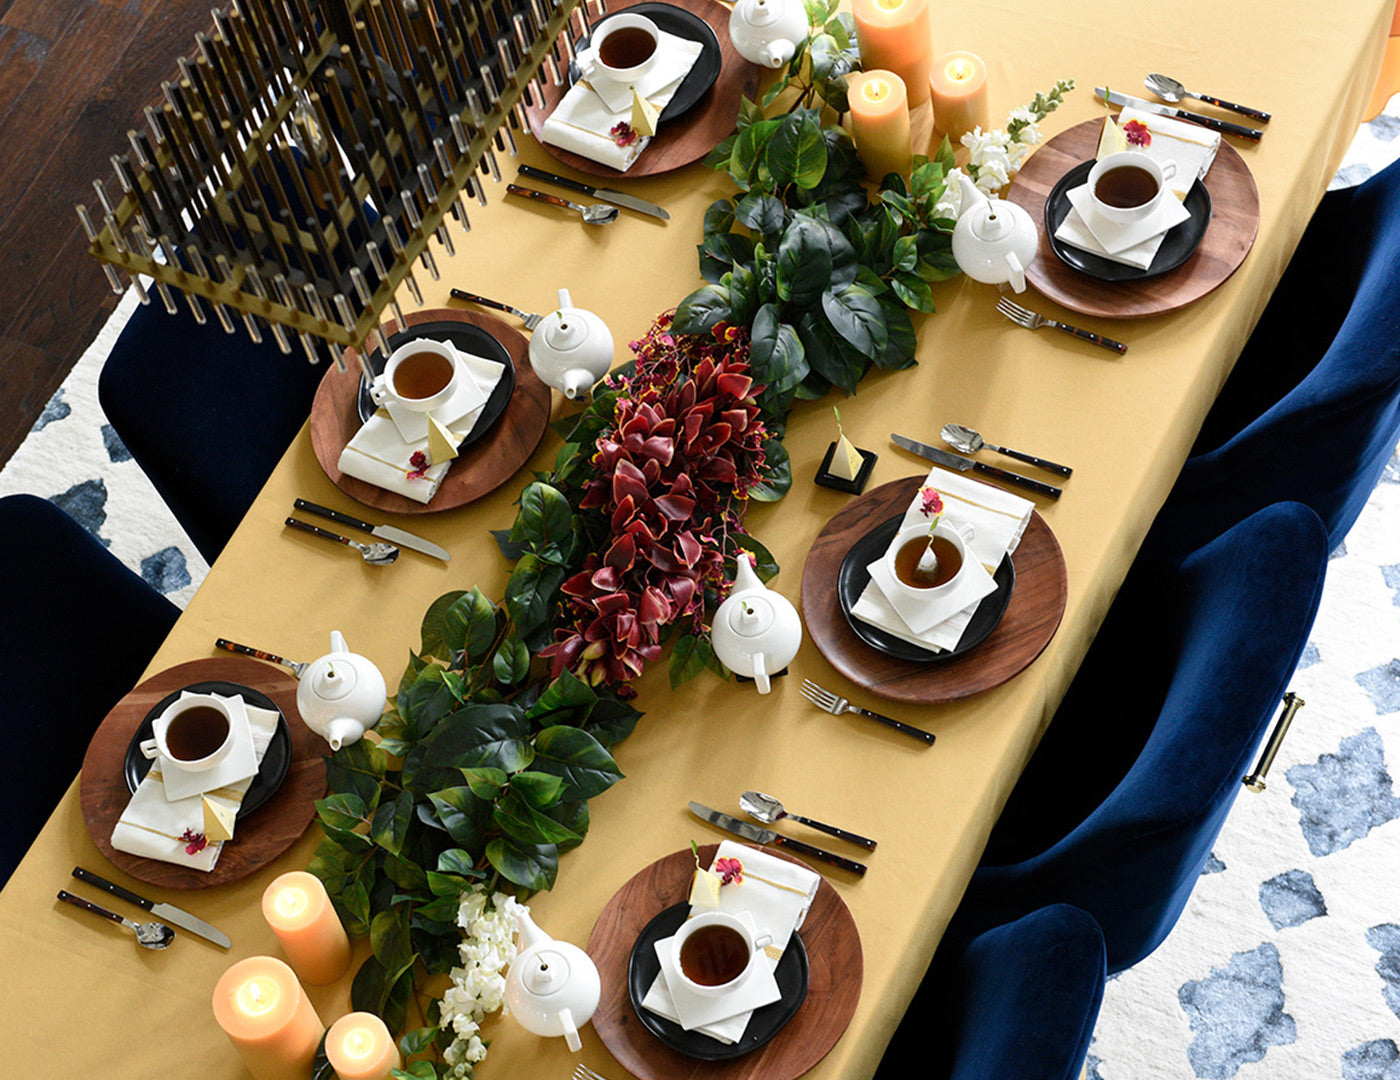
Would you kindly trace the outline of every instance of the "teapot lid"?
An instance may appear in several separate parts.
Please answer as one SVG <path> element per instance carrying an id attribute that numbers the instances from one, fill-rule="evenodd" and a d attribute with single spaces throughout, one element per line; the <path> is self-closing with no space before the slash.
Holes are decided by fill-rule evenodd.
<path id="1" fill-rule="evenodd" d="M 557 312 L 543 328 L 546 345 L 551 349 L 558 352 L 570 351 L 581 346 L 588 336 L 586 321 L 579 312 L 573 310 L 567 313 L 563 311 Z"/>
<path id="2" fill-rule="evenodd" d="M 765 27 L 777 22 L 784 12 L 785 0 L 741 0 L 735 7 L 743 20 L 753 27 Z"/>
<path id="3" fill-rule="evenodd" d="M 772 602 L 761 596 L 746 595 L 736 600 L 731 606 L 727 620 L 729 628 L 736 636 L 747 638 L 759 637 L 764 634 L 772 627 L 775 620 L 775 614 Z"/>
<path id="4" fill-rule="evenodd" d="M 561 951 L 547 948 L 542 948 L 528 958 L 528 966 L 522 975 L 522 983 L 527 991 L 536 996 L 545 996 L 558 992 L 567 984 L 570 976 L 570 966 L 567 958 Z"/>
<path id="5" fill-rule="evenodd" d="M 325 700 L 338 700 L 350 694 L 357 684 L 357 672 L 354 664 L 347 661 L 326 661 L 313 672 L 311 678 L 311 689 L 318 698 Z"/>
<path id="6" fill-rule="evenodd" d="M 972 231 L 977 238 L 985 242 L 994 243 L 1002 241 L 1009 237 L 1016 227 L 1016 222 L 1012 212 L 1007 208 L 1008 204 L 994 197 L 983 206 L 973 208 Z"/>

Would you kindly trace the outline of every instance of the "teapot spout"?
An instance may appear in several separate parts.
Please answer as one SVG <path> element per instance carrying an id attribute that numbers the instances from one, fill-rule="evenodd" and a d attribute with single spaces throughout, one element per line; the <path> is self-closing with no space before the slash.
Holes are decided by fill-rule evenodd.
<path id="1" fill-rule="evenodd" d="M 521 953 L 530 948 L 549 943 L 552 939 L 533 920 L 527 911 L 521 910 L 517 914 L 519 933 L 518 949 Z"/>
<path id="2" fill-rule="evenodd" d="M 558 309 L 562 311 L 573 307 L 571 296 L 567 288 L 559 288 L 557 291 Z"/>
<path id="3" fill-rule="evenodd" d="M 770 68 L 775 69 L 779 68 L 790 61 L 795 54 L 796 48 L 794 43 L 783 38 L 770 42 L 761 49 L 761 58 L 763 63 Z"/>
<path id="4" fill-rule="evenodd" d="M 356 742 L 364 735 L 365 727 L 360 721 L 347 717 L 340 717 L 332 720 L 327 727 L 326 737 L 332 751 L 337 751 L 343 746 Z"/>
<path id="5" fill-rule="evenodd" d="M 332 630 L 330 635 L 331 647 L 331 652 L 349 652 L 347 643 L 342 633 L 338 630 Z"/>
<path id="6" fill-rule="evenodd" d="M 986 194 L 980 190 L 968 175 L 959 170 L 958 177 L 960 184 L 960 217 L 975 207 L 989 204 L 989 200 Z"/>
<path id="7" fill-rule="evenodd" d="M 563 393 L 569 400 L 575 400 L 588 392 L 594 384 L 595 380 L 591 372 L 582 368 L 575 368 L 565 372 L 563 379 Z"/>
<path id="8" fill-rule="evenodd" d="M 743 592 L 765 588 L 759 578 L 748 553 L 741 550 L 736 557 L 736 572 L 731 595 Z"/>

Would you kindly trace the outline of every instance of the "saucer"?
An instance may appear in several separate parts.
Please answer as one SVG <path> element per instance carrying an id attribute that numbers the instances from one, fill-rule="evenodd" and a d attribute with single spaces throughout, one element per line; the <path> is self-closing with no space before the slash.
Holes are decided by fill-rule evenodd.
<path id="1" fill-rule="evenodd" d="M 721 1024 L 725 1021 L 742 1019 L 745 1029 L 754 1010 L 779 1001 L 782 995 L 769 964 L 760 962 L 740 987 L 724 995 L 711 997 L 700 994 L 687 984 L 674 964 L 671 954 L 672 935 L 655 942 L 654 948 L 660 967 L 660 977 L 668 993 L 678 1021 L 684 1030 L 691 1031 Z M 742 1037 L 742 1030 L 735 1024 L 735 1041 Z M 752 927 L 752 920 L 741 915 L 742 919 Z"/>
<path id="2" fill-rule="evenodd" d="M 1172 228 L 1190 219 L 1191 215 L 1182 201 L 1170 194 L 1160 200 L 1158 204 L 1146 217 L 1126 222 L 1111 221 L 1098 212 L 1087 183 L 1069 189 L 1065 194 L 1089 234 L 1110 255 L 1120 254 L 1132 248 L 1162 236 Z"/>
<path id="3" fill-rule="evenodd" d="M 810 976 L 807 952 L 800 933 L 794 933 L 772 973 L 781 994 L 780 1000 L 755 1009 L 740 1039 L 733 1044 L 725 1044 L 697 1031 L 687 1031 L 679 1024 L 643 1008 L 642 1002 L 662 968 L 654 946 L 658 940 L 669 939 L 686 919 L 690 910 L 689 903 L 681 902 L 662 910 L 643 927 L 630 951 L 626 976 L 627 992 L 633 1011 L 646 1031 L 669 1048 L 690 1058 L 708 1061 L 722 1061 L 742 1057 L 768 1044 L 798 1012 L 806 998 Z M 684 853 L 687 863 L 694 857 L 687 848 Z"/>
<path id="4" fill-rule="evenodd" d="M 457 387 L 446 402 L 426 412 L 416 411 L 391 398 L 381 406 L 387 412 L 405 443 L 413 444 L 428 437 L 428 416 L 432 417 L 450 431 L 457 426 L 474 427 L 489 397 L 489 392 L 482 387 L 477 378 L 501 378 L 491 361 L 456 349 L 450 341 L 443 341 L 456 355 Z M 469 416 L 471 425 L 462 424 Z"/>
<path id="5" fill-rule="evenodd" d="M 271 742 L 240 806 L 237 820 L 241 823 L 270 799 L 280 788 L 288 773 L 293 751 L 291 733 L 285 717 L 271 698 L 246 686 L 221 680 L 192 683 L 166 696 L 148 711 L 132 735 L 123 760 L 123 775 L 128 793 L 132 794 L 155 762 L 143 756 L 139 748 L 140 742 L 153 737 L 153 721 L 184 692 L 217 694 L 224 697 L 239 697 L 253 706 L 279 712 L 280 717 Z"/>
<path id="6" fill-rule="evenodd" d="M 209 769 L 198 771 L 188 771 L 161 757 L 153 760 L 153 766 L 159 763 L 166 800 L 174 801 L 236 783 L 256 775 L 258 767 L 246 705 L 241 696 L 218 695 L 228 708 L 232 745 L 224 758 Z"/>
<path id="7" fill-rule="evenodd" d="M 962 573 L 951 589 L 934 596 L 916 596 L 900 588 L 889 569 L 885 559 L 885 551 L 881 551 L 880 556 L 866 566 L 866 570 L 872 582 L 912 633 L 921 635 L 956 614 L 972 606 L 998 589 L 994 579 L 979 562 L 971 558 L 966 559 Z"/>
<path id="8" fill-rule="evenodd" d="M 1191 217 L 1168 231 L 1150 265 L 1144 270 L 1074 247 L 1054 235 L 1073 208 L 1067 196 L 1069 189 L 1083 185 L 1095 162 L 1091 159 L 1080 163 L 1067 171 L 1052 187 L 1044 205 L 1044 222 L 1047 240 L 1054 254 L 1066 265 L 1096 280 L 1109 282 L 1134 281 L 1163 274 L 1182 265 L 1195 253 L 1205 236 L 1212 217 L 1211 197 L 1202 181 L 1194 183 L 1182 205 Z"/>

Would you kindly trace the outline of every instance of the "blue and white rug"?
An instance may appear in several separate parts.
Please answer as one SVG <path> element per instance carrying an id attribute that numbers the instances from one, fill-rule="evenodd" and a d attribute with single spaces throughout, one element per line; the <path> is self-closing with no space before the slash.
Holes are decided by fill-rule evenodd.
<path id="1" fill-rule="evenodd" d="M 1165 943 L 1147 961 L 1111 980 L 1087 1064 L 1087 1080 L 1400 1080 L 1400 806 L 1389 768 L 1400 754 L 1400 462 L 1395 458 L 1343 547 L 1332 556 L 1319 617 L 1292 687 L 1305 701 L 1262 796 L 1242 792 L 1181 921 Z M 184 607 L 208 569 L 108 424 L 95 394 L 99 368 L 137 301 L 129 292 L 0 475 L 0 495 L 26 491 L 54 500 L 156 588 Z M 1397 96 L 1382 115 L 1360 131 L 1332 187 L 1353 186 L 1400 155 L 1400 103 Z"/>

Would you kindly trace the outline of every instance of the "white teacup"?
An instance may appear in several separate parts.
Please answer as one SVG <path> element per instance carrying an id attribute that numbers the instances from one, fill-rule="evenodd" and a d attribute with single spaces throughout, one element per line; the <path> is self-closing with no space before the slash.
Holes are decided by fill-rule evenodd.
<path id="1" fill-rule="evenodd" d="M 921 524 L 910 525 L 902 529 L 886 553 L 885 561 L 888 571 L 896 586 L 911 597 L 926 600 L 933 600 L 946 595 L 958 586 L 968 569 L 970 555 L 966 545 L 975 537 L 975 528 L 971 522 L 954 523 L 944 519 L 934 528 L 933 537 L 946 541 L 953 549 L 958 565 L 951 576 L 937 584 L 925 585 L 911 584 L 902 577 L 899 565 L 901 552 L 913 544 L 911 551 L 904 556 L 917 567 L 930 537 L 928 528 Z"/>
<path id="2" fill-rule="evenodd" d="M 675 971 L 688 989 L 701 996 L 716 997 L 728 994 L 742 987 L 761 961 L 762 950 L 774 940 L 768 932 L 756 933 L 742 920 L 726 912 L 708 911 L 690 918 L 682 925 L 671 940 L 671 958 Z"/>
<path id="3" fill-rule="evenodd" d="M 428 412 L 444 404 L 452 397 L 458 386 L 459 370 L 456 351 L 450 345 L 428 339 L 414 339 L 398 347 L 389 357 L 382 374 L 376 377 L 370 388 L 371 398 L 377 406 L 393 402 L 411 411 Z"/>
<path id="4" fill-rule="evenodd" d="M 585 79 L 591 80 L 600 75 L 622 83 L 632 82 L 638 79 L 652 66 L 659 49 L 659 30 L 655 23 L 645 16 L 624 11 L 610 17 L 600 25 L 593 35 L 588 48 L 577 58 Z M 621 33 L 622 37 L 617 38 L 610 47 L 608 40 Z M 650 48 L 646 43 L 645 38 L 650 38 Z"/>
<path id="5" fill-rule="evenodd" d="M 234 742 L 232 717 L 226 703 L 216 696 L 208 694 L 188 694 L 173 702 L 153 723 L 154 738 L 141 741 L 139 748 L 147 759 L 159 758 L 173 768 L 191 772 L 206 771 L 222 761 L 229 753 Z"/>
<path id="6" fill-rule="evenodd" d="M 1156 211 L 1165 197 L 1174 197 L 1166 183 L 1176 172 L 1175 162 L 1160 163 L 1139 149 L 1112 153 L 1097 161 L 1090 171 L 1087 183 L 1094 211 L 1106 221 L 1123 224 L 1145 219 Z M 1106 175 L 1119 169 L 1141 170 L 1145 177 L 1130 173 L 1114 174 L 1118 179 L 1116 192 L 1100 194 L 1100 182 L 1105 180 Z M 1114 185 L 1114 177 L 1108 177 L 1107 184 Z M 1112 201 L 1105 201 L 1105 195 Z"/>

